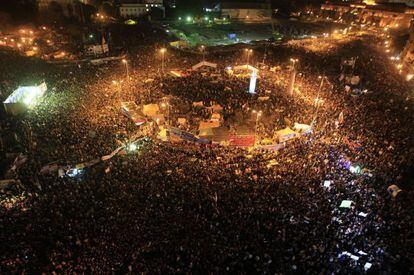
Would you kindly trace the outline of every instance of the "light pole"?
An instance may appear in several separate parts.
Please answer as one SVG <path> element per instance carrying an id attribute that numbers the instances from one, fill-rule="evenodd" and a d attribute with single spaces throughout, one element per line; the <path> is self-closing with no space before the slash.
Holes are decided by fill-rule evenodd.
<path id="1" fill-rule="evenodd" d="M 262 114 L 262 111 L 258 111 L 254 110 L 252 112 L 257 115 L 256 116 L 255 131 L 255 136 L 257 136 L 257 132 L 258 124 L 259 119 Z"/>
<path id="2" fill-rule="evenodd" d="M 253 50 L 251 49 L 247 49 L 246 47 L 245 51 L 247 55 L 247 65 L 249 65 L 250 55 L 252 54 Z"/>
<path id="3" fill-rule="evenodd" d="M 163 102 L 161 105 L 162 108 L 167 108 L 167 119 L 166 119 L 168 126 L 170 123 L 170 106 L 168 102 L 166 103 Z"/>
<path id="4" fill-rule="evenodd" d="M 290 60 L 292 64 L 292 69 L 290 78 L 289 83 L 288 89 L 288 93 L 293 96 L 294 87 L 296 75 L 296 63 L 300 60 L 292 58 Z"/>
<path id="5" fill-rule="evenodd" d="M 164 65 L 165 61 L 165 56 L 166 48 L 162 48 L 161 47 L 160 52 L 162 56 L 162 73 L 164 73 L 164 69 L 165 63 Z"/>
<path id="6" fill-rule="evenodd" d="M 201 50 L 203 57 L 203 63 L 205 60 L 205 46 L 203 45 L 201 45 Z"/>
<path id="7" fill-rule="evenodd" d="M 321 90 L 323 86 L 324 80 L 326 76 L 320 76 L 317 78 L 322 80 L 321 81 L 318 91 L 317 96 L 315 102 L 315 106 L 317 106 L 318 105 L 319 97 Z"/>
<path id="8" fill-rule="evenodd" d="M 320 104 L 319 101 L 319 97 L 321 90 L 323 86 L 324 80 L 327 77 L 325 76 L 321 76 L 317 77 L 322 80 L 321 81 L 318 91 L 317 96 L 315 100 L 315 108 L 316 106 L 314 117 L 312 121 L 311 126 L 313 126 L 316 121 L 317 116 Z"/>
<path id="9" fill-rule="evenodd" d="M 122 59 L 122 63 L 124 63 L 126 68 L 127 81 L 129 81 L 129 74 L 128 61 L 126 59 Z"/>

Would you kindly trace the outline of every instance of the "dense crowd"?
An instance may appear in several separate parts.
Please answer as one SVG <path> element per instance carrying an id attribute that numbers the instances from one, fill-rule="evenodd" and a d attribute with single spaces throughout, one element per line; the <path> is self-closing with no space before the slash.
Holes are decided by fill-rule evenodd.
<path id="1" fill-rule="evenodd" d="M 131 80 L 125 79 L 124 65 L 93 67 L 82 65 L 75 67 L 59 68 L 26 60 L 10 53 L 2 54 L 1 80 L 2 96 L 22 82 L 32 79 L 45 79 L 49 89 L 43 101 L 22 117 L 14 118 L 4 115 L 0 125 L 3 132 L 16 133 L 18 144 L 6 155 L 14 158 L 13 152 L 23 152 L 29 158 L 14 174 L 25 187 L 14 204 L 2 204 L 0 223 L 0 272 L 93 273 L 239 272 L 252 273 L 346 273 L 380 272 L 393 273 L 414 271 L 412 244 L 409 238 L 413 233 L 413 212 L 411 208 L 412 178 L 407 173 L 413 166 L 413 109 L 413 101 L 409 87 L 376 48 L 365 39 L 357 39 L 324 52 L 312 51 L 299 45 L 284 45 L 255 48 L 255 63 L 266 49 L 266 66 L 281 66 L 276 72 L 264 68 L 258 83 L 257 96 L 246 93 L 248 80 L 227 76 L 223 72 L 217 77 L 194 73 L 184 78 L 173 78 L 161 72 L 156 64 L 160 62 L 153 49 L 139 49 L 139 54 L 130 51 Z M 314 123 L 314 131 L 310 136 L 290 142 L 279 152 L 249 152 L 240 148 L 200 145 L 184 141 L 177 143 L 161 142 L 154 137 L 137 152 L 115 157 L 89 168 L 81 177 L 73 178 L 38 174 L 46 163 L 75 164 L 108 154 L 140 132 L 119 110 L 120 101 L 135 101 L 139 103 L 156 103 L 166 97 L 170 97 L 172 125 L 180 117 L 187 117 L 192 131 L 197 117 L 208 115 L 192 106 L 193 102 L 203 101 L 207 104 L 219 104 L 224 107 L 225 126 L 251 120 L 251 110 L 262 110 L 258 134 L 262 138 L 272 138 L 274 131 L 285 127 L 288 122 Z M 355 96 L 347 93 L 338 79 L 341 57 L 351 57 L 358 54 L 357 74 L 362 75 L 363 85 L 372 92 Z M 169 53 L 168 68 L 189 66 L 200 58 L 199 54 L 175 51 Z M 209 58 L 223 68 L 236 62 L 243 63 L 240 51 L 209 53 Z M 293 97 L 285 92 L 289 75 L 287 64 L 291 55 L 299 59 L 297 86 Z M 328 78 L 319 96 L 324 102 L 316 112 L 315 101 L 320 83 L 319 74 Z M 404 190 L 394 199 L 385 191 L 390 184 L 396 184 Z M 343 200 L 353 201 L 351 208 L 339 208 Z M 365 168 L 359 173 L 351 172 L 349 168 L 357 165 Z M 258 96 L 269 96 L 269 100 L 259 101 Z M 344 118 L 339 124 L 338 117 L 342 111 Z"/>

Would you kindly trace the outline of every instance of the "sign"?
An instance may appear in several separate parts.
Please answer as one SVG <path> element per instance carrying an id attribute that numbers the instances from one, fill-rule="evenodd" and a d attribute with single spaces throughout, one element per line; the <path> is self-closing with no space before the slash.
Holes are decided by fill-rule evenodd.
<path id="1" fill-rule="evenodd" d="M 340 203 L 342 204 L 338 207 L 343 208 L 350 208 L 352 203 L 352 201 L 348 200 L 344 200 Z"/>
<path id="2" fill-rule="evenodd" d="M 231 135 L 229 138 L 229 143 L 231 146 L 246 147 L 251 147 L 255 145 L 255 135 Z"/>
<path id="3" fill-rule="evenodd" d="M 257 92 L 255 92 L 257 80 L 257 72 L 256 70 L 252 70 L 250 81 L 249 92 L 250 94 L 254 94 Z"/>

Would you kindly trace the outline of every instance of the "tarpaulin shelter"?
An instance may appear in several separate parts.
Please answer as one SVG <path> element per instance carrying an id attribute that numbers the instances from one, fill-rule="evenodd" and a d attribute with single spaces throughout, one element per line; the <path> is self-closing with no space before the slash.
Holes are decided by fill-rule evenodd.
<path id="1" fill-rule="evenodd" d="M 158 104 L 148 104 L 143 106 L 143 114 L 150 117 L 154 116 L 159 112 L 159 108 Z"/>
<path id="2" fill-rule="evenodd" d="M 177 123 L 181 125 L 185 125 L 187 123 L 187 119 L 182 117 L 177 119 Z"/>
<path id="3" fill-rule="evenodd" d="M 201 121 L 199 125 L 199 130 L 202 130 L 210 128 L 215 128 L 220 127 L 220 122 L 216 121 Z"/>
<path id="4" fill-rule="evenodd" d="M 289 140 L 293 139 L 297 137 L 297 133 L 288 127 L 287 127 L 284 129 L 276 131 L 275 136 L 279 141 L 280 142 L 285 142 Z"/>
<path id="5" fill-rule="evenodd" d="M 218 113 L 213 113 L 211 116 L 210 120 L 213 121 L 218 121 L 218 123 L 221 119 L 222 118 L 220 114 Z"/>
<path id="6" fill-rule="evenodd" d="M 248 64 L 244 65 L 240 65 L 233 68 L 233 71 L 241 71 L 239 70 L 246 71 L 258 71 L 258 69 L 250 65 L 246 65 Z"/>
<path id="7" fill-rule="evenodd" d="M 13 115 L 17 115 L 24 112 L 29 108 L 34 106 L 36 103 L 43 95 L 46 92 L 47 88 L 46 84 L 44 82 L 37 86 L 21 86 L 17 89 L 3 102 L 4 106 L 6 112 Z"/>
<path id="8" fill-rule="evenodd" d="M 192 65 L 192 70 L 195 71 L 203 67 L 208 67 L 216 69 L 217 68 L 217 64 L 216 63 L 206 62 L 208 61 L 203 61 L 199 63 L 193 66 Z"/>
<path id="9" fill-rule="evenodd" d="M 222 106 L 218 104 L 215 104 L 209 107 L 206 108 L 213 112 L 220 112 L 224 109 L 223 108 Z"/>
<path id="10" fill-rule="evenodd" d="M 204 107 L 203 101 L 198 101 L 200 102 L 194 102 L 192 103 L 193 107 Z"/>

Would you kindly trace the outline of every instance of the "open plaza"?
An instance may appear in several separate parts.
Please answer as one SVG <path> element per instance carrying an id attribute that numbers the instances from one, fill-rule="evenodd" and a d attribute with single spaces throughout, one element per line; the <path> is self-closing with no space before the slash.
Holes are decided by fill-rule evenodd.
<path id="1" fill-rule="evenodd" d="M 178 273 L 379 274 L 401 274 L 414 272 L 413 156 L 414 151 L 413 75 L 402 64 L 393 41 L 396 36 L 392 28 L 327 21 L 327 28 L 308 22 L 292 23 L 309 31 L 287 36 L 288 19 L 277 27 L 284 39 L 268 39 L 273 33 L 271 23 L 259 31 L 250 23 L 220 23 L 219 32 L 210 37 L 215 26 L 184 25 L 179 21 L 173 23 L 129 22 L 113 23 L 110 35 L 90 32 L 90 39 L 99 41 L 88 55 L 80 55 L 64 30 L 46 26 L 21 26 L 0 37 L 0 96 L 3 106 L 0 111 L 0 241 L 0 273 L 100 273 Z M 244 25 L 256 35 L 236 34 Z M 196 28 L 202 35 L 188 37 Z"/>

